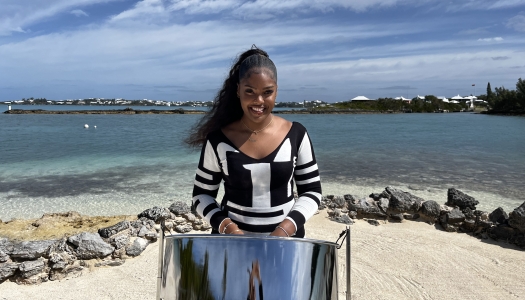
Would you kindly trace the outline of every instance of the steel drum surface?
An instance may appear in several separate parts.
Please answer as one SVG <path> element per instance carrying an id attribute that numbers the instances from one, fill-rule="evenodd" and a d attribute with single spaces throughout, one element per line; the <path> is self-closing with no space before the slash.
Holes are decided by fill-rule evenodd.
<path id="1" fill-rule="evenodd" d="M 159 298 L 164 300 L 179 299 L 196 299 L 200 300 L 213 299 L 240 299 L 259 300 L 290 299 L 296 300 L 305 299 L 337 299 L 338 286 L 337 277 L 337 253 L 336 244 L 324 241 L 305 239 L 225 235 L 171 235 L 166 237 L 162 264 L 160 268 L 158 294 Z"/>

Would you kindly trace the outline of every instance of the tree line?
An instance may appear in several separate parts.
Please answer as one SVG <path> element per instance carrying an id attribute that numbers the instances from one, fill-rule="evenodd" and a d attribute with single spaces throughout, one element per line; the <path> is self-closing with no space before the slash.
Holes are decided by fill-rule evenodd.
<path id="1" fill-rule="evenodd" d="M 493 92 L 491 88 L 490 81 L 487 85 L 487 91 L 486 95 L 481 95 L 480 98 L 484 98 L 488 103 L 489 107 L 489 111 L 495 113 L 508 113 L 525 114 L 525 81 L 519 78 L 515 90 L 509 90 L 504 87 L 496 87 Z"/>

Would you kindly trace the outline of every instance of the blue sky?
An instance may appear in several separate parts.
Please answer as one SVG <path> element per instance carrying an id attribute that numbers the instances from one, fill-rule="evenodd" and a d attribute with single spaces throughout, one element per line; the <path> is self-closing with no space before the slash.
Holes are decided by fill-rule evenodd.
<path id="1" fill-rule="evenodd" d="M 347 1 L 325 0 L 254 0 L 250 1 L 156 0 L 131 1 L 127 0 L 0 0 L 0 101 L 42 96 L 48 99 L 72 99 L 94 97 L 179 101 L 192 100 L 212 100 L 223 81 L 235 56 L 254 44 L 267 51 L 277 66 L 279 75 L 279 101 L 325 100 L 329 102 L 344 101 L 361 94 L 371 98 L 421 95 L 452 96 L 484 93 L 488 81 L 494 87 L 504 86 L 513 90 L 518 78 L 525 78 L 525 0 L 442 1 L 438 0 L 361 0 Z"/>

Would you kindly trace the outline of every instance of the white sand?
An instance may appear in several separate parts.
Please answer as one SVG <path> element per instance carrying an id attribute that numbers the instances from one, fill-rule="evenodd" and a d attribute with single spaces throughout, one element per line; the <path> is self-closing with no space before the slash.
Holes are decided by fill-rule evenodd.
<path id="1" fill-rule="evenodd" d="M 352 262 L 352 299 L 525 299 L 525 251 L 504 243 L 497 243 L 490 240 L 479 240 L 466 234 L 448 233 L 421 222 L 388 223 L 375 227 L 361 220 L 351 226 Z M 0 299 L 155 299 L 158 258 L 158 242 L 149 246 L 141 256 L 127 260 L 123 266 L 98 268 L 91 271 L 87 270 L 79 277 L 44 283 L 34 286 L 20 286 L 11 282 L 0 283 Z M 326 220 L 326 212 L 322 212 L 307 223 L 308 238 L 325 240 L 334 242 L 345 226 Z M 345 247 L 339 251 L 339 299 L 345 299 L 346 284 Z"/>

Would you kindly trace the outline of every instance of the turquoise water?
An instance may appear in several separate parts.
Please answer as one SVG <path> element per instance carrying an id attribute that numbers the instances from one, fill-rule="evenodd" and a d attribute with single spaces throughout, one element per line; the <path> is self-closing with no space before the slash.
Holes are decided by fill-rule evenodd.
<path id="1" fill-rule="evenodd" d="M 190 201 L 194 173 L 199 155 L 198 151 L 191 151 L 181 142 L 190 127 L 201 115 L 0 115 L 0 219 L 41 217 L 42 213 L 73 210 L 92 215 L 135 214 L 154 205 L 167 206 L 175 200 Z M 388 185 L 396 186 L 426 199 L 432 199 L 442 203 L 446 202 L 446 189 L 456 187 L 473 196 L 481 202 L 479 208 L 490 210 L 500 205 L 509 211 L 525 201 L 525 195 L 522 191 L 525 174 L 525 118 L 478 115 L 466 113 L 446 114 L 324 115 L 281 115 L 287 119 L 300 122 L 307 127 L 312 139 L 321 173 L 324 194 L 352 194 L 363 197 L 373 192 L 380 192 Z M 29 109 L 28 105 L 15 108 Z"/>

